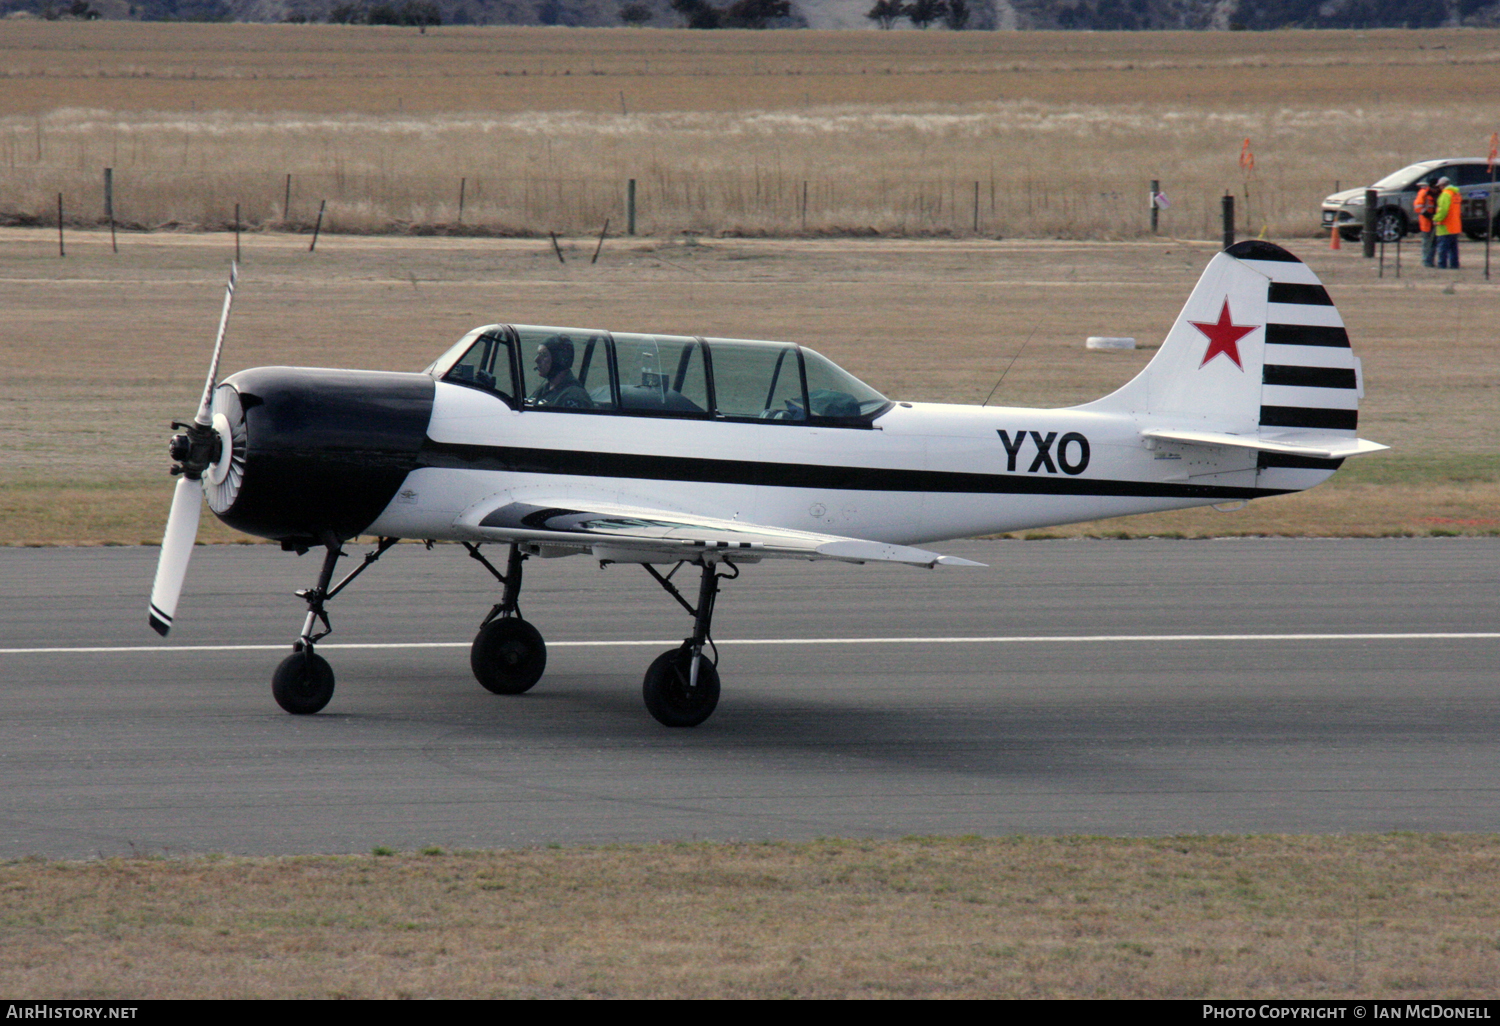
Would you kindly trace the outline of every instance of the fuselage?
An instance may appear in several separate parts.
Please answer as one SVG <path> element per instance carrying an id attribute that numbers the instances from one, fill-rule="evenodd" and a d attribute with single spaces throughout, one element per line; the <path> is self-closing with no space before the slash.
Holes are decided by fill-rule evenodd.
<path id="1" fill-rule="evenodd" d="M 420 375 L 273 367 L 242 371 L 220 386 L 225 405 L 241 408 L 236 448 L 244 463 L 233 494 L 208 488 L 208 501 L 222 520 L 249 533 L 299 544 L 319 543 L 328 533 L 477 541 L 476 515 L 502 501 L 609 502 L 906 545 L 1124 515 L 1240 500 L 1305 488 L 1328 476 L 1332 469 L 1271 466 L 1246 449 L 1171 446 L 1142 439 L 1139 417 L 1077 409 L 1041 409 L 885 402 L 867 416 L 788 419 L 721 415 L 717 410 L 630 409 L 617 402 L 596 410 L 541 407 L 471 384 L 441 379 L 441 362 Z"/>
<path id="2" fill-rule="evenodd" d="M 424 449 L 400 490 L 365 533 L 410 537 L 470 538 L 465 512 L 493 506 L 497 496 L 554 502 L 589 499 L 902 544 L 912 544 L 1275 494 L 1258 486 L 1255 454 L 1229 451 L 1216 467 L 1190 467 L 1163 450 L 1147 451 L 1130 419 L 1075 411 L 896 403 L 863 427 L 823 427 L 775 421 L 741 423 L 516 410 L 476 390 L 439 381 Z"/>

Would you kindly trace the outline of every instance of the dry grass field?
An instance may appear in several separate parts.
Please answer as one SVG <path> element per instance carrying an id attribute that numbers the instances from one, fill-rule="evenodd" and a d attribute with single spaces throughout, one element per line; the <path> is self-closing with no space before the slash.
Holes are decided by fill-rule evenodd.
<path id="1" fill-rule="evenodd" d="M 244 262 L 224 370 L 275 363 L 413 370 L 422 367 L 475 324 L 504 321 L 794 340 L 817 348 L 896 399 L 980 403 L 1010 366 L 993 404 L 1059 406 L 1095 399 L 1127 381 L 1155 352 L 1103 353 L 1083 349 L 1088 334 L 1132 334 L 1147 348 L 1162 338 L 1215 247 L 1209 244 L 872 240 L 610 240 L 598 264 L 588 263 L 594 240 L 569 242 L 572 260 L 560 265 L 547 241 L 334 235 L 311 254 L 298 236 L 255 234 L 244 238 Z M 130 237 L 112 254 L 107 233 L 73 233 L 66 258 L 57 258 L 55 232 L 0 228 L 0 305 L 8 318 L 0 350 L 0 543 L 153 543 L 159 540 L 171 489 L 165 449 L 169 420 L 188 416 L 200 390 L 233 244 L 230 236 L 169 233 Z M 1473 265 L 1455 275 L 1411 266 L 1382 280 L 1353 246 L 1336 253 L 1305 243 L 1297 248 L 1327 282 L 1365 362 L 1368 395 L 1361 412 L 1361 434 L 1394 446 L 1392 452 L 1350 461 L 1331 482 L 1301 495 L 1260 501 L 1235 514 L 1199 509 L 1061 528 L 1047 535 L 1428 534 L 1500 533 L 1500 446 L 1495 439 L 1500 346 L 1492 327 L 1496 290 Z M 207 516 L 200 539 L 221 542 L 237 536 Z"/>
<path id="2" fill-rule="evenodd" d="M 739 997 L 752 998 L 1027 997 L 1492 999 L 1500 962 L 1499 842 L 1491 836 L 1389 835 L 1318 838 L 916 838 L 890 842 L 820 841 L 807 844 L 676 844 L 481 853 L 415 853 L 344 857 L 140 859 L 79 862 L 21 861 L 0 865 L 0 990 L 30 999 L 235 998 Z"/>
<path id="3" fill-rule="evenodd" d="M 114 168 L 116 218 L 135 227 L 230 225 L 237 203 L 247 224 L 310 227 L 323 200 L 331 226 L 346 231 L 584 232 L 624 223 L 626 181 L 637 179 L 640 231 L 650 233 L 966 235 L 1127 239 L 1147 232 L 1146 185 L 1159 179 L 1172 205 L 1161 217 L 1165 235 L 1208 240 L 1217 230 L 1219 196 L 1235 193 L 1242 224 L 1280 238 L 1312 235 L 1319 201 L 1338 184 L 1361 185 L 1424 156 L 1483 154 L 1500 117 L 1500 97 L 1486 87 L 1500 65 L 1500 32 L 1474 30 L 1235 33 L 1119 33 L 715 32 L 447 27 L 430 32 L 342 26 L 6 22 L 0 39 L 0 220 L 51 223 L 61 191 L 70 221 L 95 224 L 103 217 L 102 168 Z M 1238 159 L 1246 138 L 1257 160 L 1254 173 L 1242 173 Z"/>

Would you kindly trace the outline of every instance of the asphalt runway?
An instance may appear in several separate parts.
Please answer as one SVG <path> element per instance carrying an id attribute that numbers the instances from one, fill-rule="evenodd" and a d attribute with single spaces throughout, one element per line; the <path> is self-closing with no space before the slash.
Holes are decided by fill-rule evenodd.
<path id="1" fill-rule="evenodd" d="M 716 615 L 724 693 L 716 716 L 692 731 L 661 728 L 642 708 L 639 682 L 650 659 L 688 633 L 689 619 L 638 567 L 599 567 L 580 558 L 529 562 L 522 609 L 550 641 L 548 674 L 530 695 L 503 698 L 483 691 L 469 674 L 467 642 L 496 594 L 487 574 L 458 547 L 400 545 L 330 605 L 336 631 L 322 649 L 338 673 L 338 691 L 324 714 L 292 718 L 273 705 L 268 676 L 301 626 L 302 604 L 289 593 L 315 580 L 318 554 L 298 558 L 264 545 L 199 548 L 171 640 L 158 641 L 145 622 L 155 548 L 0 549 L 0 856 L 369 851 L 372 846 L 474 848 L 560 843 L 1014 833 L 1156 834 L 1500 829 L 1499 541 L 1484 539 L 1321 540 L 959 542 L 932 547 L 991 564 L 988 570 L 765 562 L 726 587 Z"/>

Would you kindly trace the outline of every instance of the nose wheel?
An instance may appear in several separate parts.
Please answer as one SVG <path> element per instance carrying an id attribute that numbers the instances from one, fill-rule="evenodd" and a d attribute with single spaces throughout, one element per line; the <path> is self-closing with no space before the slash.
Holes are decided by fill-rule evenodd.
<path id="1" fill-rule="evenodd" d="M 314 714 L 323 709 L 332 698 L 335 687 L 335 677 L 330 665 L 324 658 L 311 651 L 299 651 L 291 654 L 280 663 L 273 674 L 272 691 L 276 702 L 286 712 L 297 715 Z"/>
<path id="2" fill-rule="evenodd" d="M 272 676 L 272 694 L 278 705 L 287 712 L 298 716 L 320 712 L 331 700 L 335 687 L 335 677 L 329 662 L 314 651 L 315 644 L 332 631 L 325 605 L 399 540 L 395 538 L 380 537 L 376 549 L 365 554 L 363 562 L 336 584 L 330 587 L 338 559 L 343 555 L 339 539 L 330 533 L 324 538 L 325 554 L 317 585 L 313 588 L 300 590 L 294 593 L 306 603 L 307 611 L 300 637 L 293 645 L 293 652 L 278 665 Z"/>

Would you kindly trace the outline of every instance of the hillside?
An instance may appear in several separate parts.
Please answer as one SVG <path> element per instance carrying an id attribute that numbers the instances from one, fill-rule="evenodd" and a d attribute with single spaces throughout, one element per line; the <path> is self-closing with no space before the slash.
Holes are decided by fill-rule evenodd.
<path id="1" fill-rule="evenodd" d="M 970 14 L 965 27 L 971 30 L 1251 30 L 1401 27 L 1426 28 L 1455 25 L 1500 26 L 1500 3 L 1495 0 L 966 0 Z M 621 9 L 636 8 L 638 24 L 661 28 L 682 27 L 687 19 L 666 0 L 0 0 L 0 17 L 93 18 L 150 20 L 269 22 L 298 21 L 350 21 L 416 25 L 422 23 L 501 25 L 621 26 Z M 790 16 L 777 19 L 771 27 L 875 30 L 878 26 L 866 16 L 875 0 L 792 0 Z M 915 29 L 904 17 L 891 26 L 898 31 Z M 932 22 L 932 31 L 946 31 L 942 18 Z M 730 8 L 731 0 L 724 0 L 716 6 Z"/>

